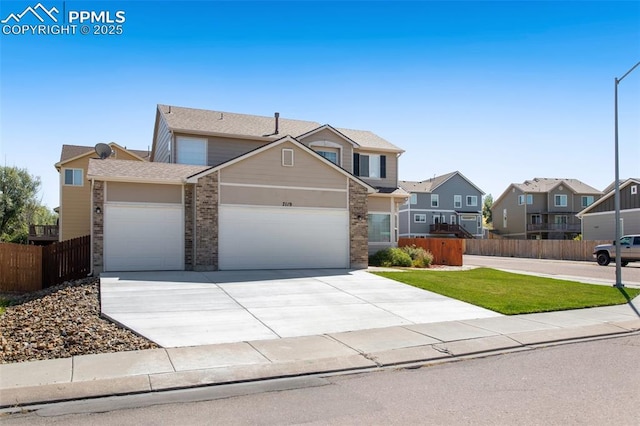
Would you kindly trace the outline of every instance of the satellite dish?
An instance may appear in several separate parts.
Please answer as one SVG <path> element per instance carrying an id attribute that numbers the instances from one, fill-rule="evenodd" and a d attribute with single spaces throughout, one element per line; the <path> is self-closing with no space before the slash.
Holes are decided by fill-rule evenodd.
<path id="1" fill-rule="evenodd" d="M 95 151 L 101 159 L 105 159 L 112 155 L 112 149 L 108 144 L 102 143 L 98 143 L 95 147 Z"/>

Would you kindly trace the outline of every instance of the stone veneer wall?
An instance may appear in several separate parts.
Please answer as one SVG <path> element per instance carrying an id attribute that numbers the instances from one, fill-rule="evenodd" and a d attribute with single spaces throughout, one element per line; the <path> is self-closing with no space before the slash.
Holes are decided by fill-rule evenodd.
<path id="1" fill-rule="evenodd" d="M 194 255 L 194 242 L 193 237 L 194 227 L 193 222 L 194 224 L 194 197 L 195 185 L 191 184 L 187 184 L 184 189 L 184 227 L 185 225 L 184 234 L 184 240 L 185 270 L 194 270 L 194 265 L 193 261 Z"/>
<path id="2" fill-rule="evenodd" d="M 350 179 L 349 182 L 349 210 L 350 222 L 349 226 L 350 238 L 350 268 L 368 268 L 368 198 L 367 189 L 361 185 Z"/>
<path id="3" fill-rule="evenodd" d="M 199 179 L 194 189 L 196 195 L 195 208 L 196 212 L 195 225 L 195 246 L 195 259 L 192 259 L 193 265 L 193 270 L 200 271 L 218 270 L 218 180 L 219 172 L 216 171 Z"/>
<path id="4" fill-rule="evenodd" d="M 104 203 L 104 181 L 94 181 L 93 192 L 92 191 L 93 203 L 91 207 L 93 213 L 93 233 L 92 238 L 93 270 L 94 276 L 96 276 L 103 271 L 104 265 L 104 216 L 105 212 Z M 94 213 L 98 206 L 101 210 L 100 214 Z"/>

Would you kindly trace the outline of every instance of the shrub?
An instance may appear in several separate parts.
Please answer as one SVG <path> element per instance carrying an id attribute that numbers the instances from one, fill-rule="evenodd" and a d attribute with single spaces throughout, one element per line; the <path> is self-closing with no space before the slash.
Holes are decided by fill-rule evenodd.
<path id="1" fill-rule="evenodd" d="M 412 261 L 412 266 L 418 268 L 427 268 L 431 265 L 433 261 L 433 257 L 432 253 L 423 248 L 412 245 L 410 246 L 405 246 L 401 248 L 402 251 L 409 255 Z"/>
<path id="2" fill-rule="evenodd" d="M 377 252 L 369 258 L 369 263 L 373 266 L 392 267 L 390 266 L 412 267 L 412 259 L 406 252 L 401 249 L 397 248 L 387 248 Z"/>

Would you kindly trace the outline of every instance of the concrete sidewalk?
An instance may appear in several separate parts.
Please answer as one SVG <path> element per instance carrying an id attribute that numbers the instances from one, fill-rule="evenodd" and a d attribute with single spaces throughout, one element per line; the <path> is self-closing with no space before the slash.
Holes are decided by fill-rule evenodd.
<path id="1" fill-rule="evenodd" d="M 58 401 L 149 392 L 333 372 L 373 370 L 396 365 L 435 362 L 512 350 L 526 350 L 541 345 L 589 338 L 620 335 L 640 331 L 639 299 L 628 304 L 610 307 L 421 324 L 415 324 L 311 336 L 210 345 L 79 356 L 71 358 L 0 365 L 0 405 L 14 411 L 18 406 Z"/>

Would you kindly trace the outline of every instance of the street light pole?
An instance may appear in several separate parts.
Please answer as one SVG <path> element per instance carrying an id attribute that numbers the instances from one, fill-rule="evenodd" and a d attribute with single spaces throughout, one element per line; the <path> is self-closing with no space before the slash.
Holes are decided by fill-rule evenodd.
<path id="1" fill-rule="evenodd" d="M 615 287 L 623 287 L 621 273 L 620 240 L 622 236 L 621 234 L 620 217 L 620 193 L 619 170 L 619 154 L 618 131 L 618 84 L 637 67 L 640 65 L 639 61 L 620 78 L 614 78 L 614 124 L 615 146 L 615 179 L 614 186 L 615 190 L 614 194 L 615 224 L 615 268 L 616 280 Z"/>

